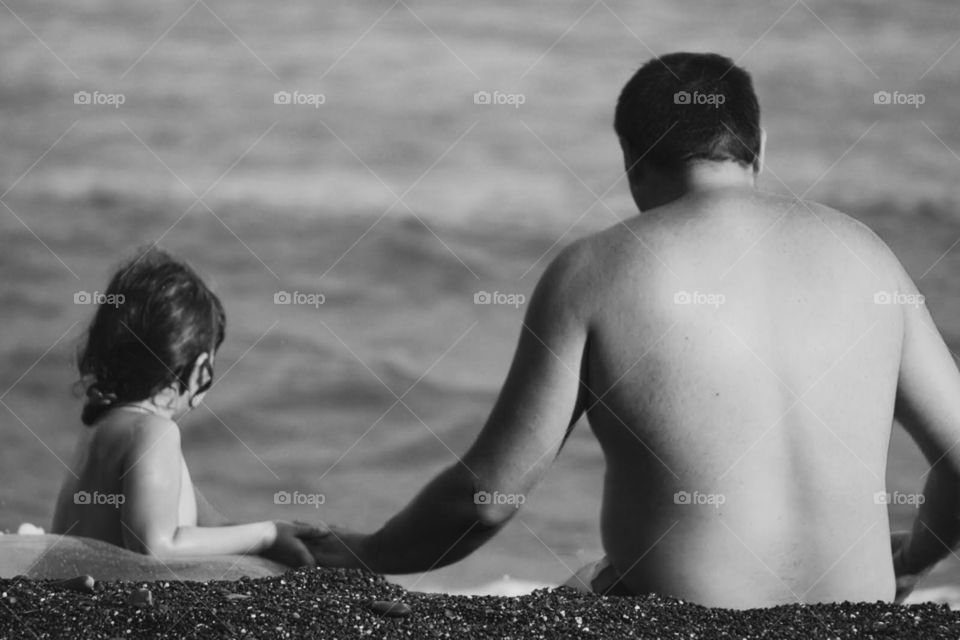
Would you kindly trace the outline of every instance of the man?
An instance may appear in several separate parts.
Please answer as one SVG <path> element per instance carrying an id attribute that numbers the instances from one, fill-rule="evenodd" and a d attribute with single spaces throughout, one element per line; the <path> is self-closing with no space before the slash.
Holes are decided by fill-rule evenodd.
<path id="1" fill-rule="evenodd" d="M 646 63 L 624 87 L 614 116 L 632 194 L 641 214 L 567 247 L 548 267 L 532 296 L 511 370 L 483 431 L 463 458 L 436 476 L 406 508 L 371 536 L 335 529 L 311 543 L 319 565 L 363 566 L 380 573 L 420 572 L 455 562 L 484 544 L 516 514 L 516 503 L 540 482 L 578 418 L 585 412 L 607 459 L 600 531 L 607 559 L 576 577 L 590 588 L 609 594 L 660 593 L 711 606 L 745 608 L 795 602 L 865 601 L 902 599 L 917 579 L 960 541 L 960 376 L 913 283 L 884 243 L 861 223 L 828 207 L 756 190 L 765 144 L 750 76 L 726 58 L 712 54 L 675 53 Z M 933 466 L 913 533 L 891 536 L 883 492 L 888 443 L 895 415 L 911 433 Z"/>

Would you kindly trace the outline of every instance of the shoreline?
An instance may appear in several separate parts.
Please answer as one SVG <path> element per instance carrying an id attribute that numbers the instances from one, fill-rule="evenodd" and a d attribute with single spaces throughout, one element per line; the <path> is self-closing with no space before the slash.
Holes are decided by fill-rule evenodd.
<path id="1" fill-rule="evenodd" d="M 410 592 L 378 575 L 359 570 L 302 569 L 271 577 L 222 581 L 97 582 L 91 589 L 84 585 L 70 587 L 52 580 L 0 579 L 0 639 L 26 637 L 49 638 L 167 638 L 287 638 L 310 637 L 349 638 L 558 638 L 562 637 L 707 638 L 957 638 L 960 634 L 960 613 L 932 603 L 904 606 L 877 602 L 779 606 L 746 610 L 715 609 L 655 595 L 633 598 L 603 597 L 562 587 L 539 590 L 524 596 L 472 596 Z"/>

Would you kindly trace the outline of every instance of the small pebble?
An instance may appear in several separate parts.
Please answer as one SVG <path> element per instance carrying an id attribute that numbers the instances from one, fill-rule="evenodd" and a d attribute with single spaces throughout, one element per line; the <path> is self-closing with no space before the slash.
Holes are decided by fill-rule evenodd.
<path id="1" fill-rule="evenodd" d="M 142 588 L 136 589 L 128 596 L 128 604 L 139 607 L 149 607 L 153 605 L 153 597 L 151 592 L 149 589 Z"/>
<path id="2" fill-rule="evenodd" d="M 83 575 L 72 578 L 53 582 L 54 587 L 71 590 L 83 593 L 91 593 L 94 591 L 95 581 L 93 577 L 88 575 Z"/>
<path id="3" fill-rule="evenodd" d="M 398 601 L 388 601 L 382 600 L 373 602 L 368 606 L 374 612 L 384 616 L 395 617 L 404 617 L 410 614 L 412 610 L 410 606 Z"/>
<path id="4" fill-rule="evenodd" d="M 43 535 L 45 532 L 43 528 L 37 526 L 30 523 L 22 523 L 18 528 L 17 535 Z"/>

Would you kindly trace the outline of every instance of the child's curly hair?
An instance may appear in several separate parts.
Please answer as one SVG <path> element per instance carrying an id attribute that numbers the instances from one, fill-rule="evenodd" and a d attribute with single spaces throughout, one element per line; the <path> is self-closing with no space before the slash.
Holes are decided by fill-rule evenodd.
<path id="1" fill-rule="evenodd" d="M 105 302 L 100 304 L 88 329 L 86 341 L 78 351 L 78 368 L 87 399 L 82 412 L 82 422 L 89 427 L 114 405 L 144 400 L 175 383 L 182 393 L 187 387 L 191 370 L 197 358 L 205 352 L 214 353 L 224 339 L 226 320 L 222 304 L 190 266 L 158 248 L 148 247 L 121 266 L 113 276 L 105 293 Z"/>

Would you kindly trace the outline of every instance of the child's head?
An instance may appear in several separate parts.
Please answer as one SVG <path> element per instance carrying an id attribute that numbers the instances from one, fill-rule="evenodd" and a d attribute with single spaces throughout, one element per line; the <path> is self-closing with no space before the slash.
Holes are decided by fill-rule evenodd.
<path id="1" fill-rule="evenodd" d="M 113 406 L 152 399 L 162 392 L 166 397 L 166 408 L 178 414 L 191 407 L 212 384 L 212 359 L 225 336 L 225 314 L 220 301 L 188 265 L 157 248 L 148 248 L 120 267 L 110 281 L 105 298 L 108 302 L 99 306 L 89 328 L 86 342 L 78 352 L 78 368 L 88 396 L 82 415 L 83 424 L 90 425 Z"/>

